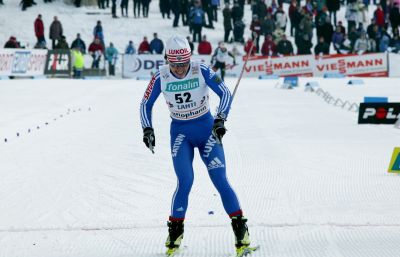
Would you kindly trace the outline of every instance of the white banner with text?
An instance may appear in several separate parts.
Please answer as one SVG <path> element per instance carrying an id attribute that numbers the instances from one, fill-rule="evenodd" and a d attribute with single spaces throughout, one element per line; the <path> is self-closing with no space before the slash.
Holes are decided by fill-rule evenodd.
<path id="1" fill-rule="evenodd" d="M 348 76 L 373 77 L 386 77 L 389 75 L 388 70 L 388 57 L 386 53 L 372 53 L 361 55 L 356 54 L 342 55 L 332 55 L 322 56 L 306 55 L 275 57 L 270 57 L 256 56 L 250 57 L 244 70 L 243 77 L 257 77 L 267 75 L 276 75 L 280 77 L 295 76 L 311 77 L 309 76 L 321 77 L 329 73 L 336 73 Z M 165 64 L 164 55 L 124 55 L 123 60 L 123 77 L 128 78 L 147 77 L 154 73 L 160 66 Z M 246 57 L 236 57 L 236 65 L 233 65 L 233 60 L 228 60 L 226 67 L 226 76 L 239 76 Z M 198 55 L 191 58 L 194 59 L 199 59 L 210 65 L 211 55 Z"/>
<path id="2" fill-rule="evenodd" d="M 20 49 L 0 49 L 0 76 L 38 76 L 44 74 L 45 66 L 47 55 L 48 50 L 38 50 L 34 49 L 30 50 Z"/>

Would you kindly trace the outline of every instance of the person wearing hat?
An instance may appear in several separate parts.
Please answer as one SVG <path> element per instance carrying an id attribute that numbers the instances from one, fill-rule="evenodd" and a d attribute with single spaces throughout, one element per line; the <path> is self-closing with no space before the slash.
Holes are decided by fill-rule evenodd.
<path id="1" fill-rule="evenodd" d="M 5 43 L 4 48 L 20 48 L 19 42 L 17 40 L 15 36 L 10 36 L 9 40 Z"/>
<path id="2" fill-rule="evenodd" d="M 152 108 L 159 95 L 163 94 L 170 112 L 171 122 L 170 134 L 171 138 L 170 143 L 173 165 L 178 180 L 177 187 L 172 200 L 170 217 L 167 223 L 169 234 L 165 244 L 169 255 L 173 254 L 179 247 L 183 238 L 185 216 L 188 206 L 188 197 L 193 183 L 194 173 L 192 164 L 194 156 L 194 148 L 198 148 L 200 156 L 207 168 L 210 178 L 220 194 L 225 211 L 230 217 L 236 240 L 235 244 L 238 252 L 248 250 L 250 243 L 248 229 L 236 194 L 227 180 L 224 150 L 221 141 L 227 130 L 224 125 L 229 113 L 232 97 L 228 88 L 222 80 L 216 75 L 212 69 L 203 63 L 191 60 L 191 50 L 187 38 L 177 35 L 171 37 L 166 43 L 166 59 L 168 64 L 161 66 L 153 76 L 144 94 L 140 107 L 140 117 L 143 130 L 143 142 L 154 154 L 155 136 L 152 121 Z M 214 118 L 210 112 L 209 99 L 209 88 L 219 96 L 220 102 Z"/>
<path id="3" fill-rule="evenodd" d="M 235 57 L 232 53 L 227 50 L 225 43 L 221 41 L 218 46 L 217 48 L 214 52 L 211 62 L 214 64 L 212 68 L 214 72 L 218 71 L 220 68 L 221 72 L 221 79 L 224 80 L 226 66 L 226 62 L 227 62 L 229 57 L 233 59 L 233 65 L 235 66 L 236 64 Z"/>

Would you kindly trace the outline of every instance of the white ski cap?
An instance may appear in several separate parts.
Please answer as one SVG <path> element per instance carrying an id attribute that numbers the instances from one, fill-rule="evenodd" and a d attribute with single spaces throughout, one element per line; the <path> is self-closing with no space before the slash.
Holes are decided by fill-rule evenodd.
<path id="1" fill-rule="evenodd" d="M 173 63 L 184 63 L 190 61 L 191 53 L 191 49 L 189 44 L 186 38 L 182 36 L 178 35 L 174 35 L 169 39 L 168 40 L 166 44 L 166 55 L 168 62 Z"/>

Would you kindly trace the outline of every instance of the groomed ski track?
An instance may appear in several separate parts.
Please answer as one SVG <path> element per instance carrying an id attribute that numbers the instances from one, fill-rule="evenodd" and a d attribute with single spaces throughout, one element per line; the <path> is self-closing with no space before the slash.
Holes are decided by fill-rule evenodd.
<path id="1" fill-rule="evenodd" d="M 0 257 L 4 257 L 105 256 L 109 257 L 136 256 L 143 257 L 164 256 L 164 242 L 167 236 L 166 221 L 176 183 L 169 152 L 169 115 L 162 96 L 156 103 L 153 115 L 156 138 L 155 156 L 145 148 L 139 123 L 139 103 L 148 82 L 131 80 L 72 81 L 68 80 L 12 80 L 0 83 Z M 274 87 L 282 80 L 243 79 L 241 83 L 227 123 L 228 133 L 224 139 L 229 180 L 238 194 L 245 214 L 248 218 L 252 241 L 262 247 L 251 256 L 280 257 L 395 257 L 400 255 L 400 176 L 387 173 L 391 152 L 400 142 L 400 132 L 392 126 L 356 125 L 357 114 L 328 104 L 314 93 L 304 92 L 304 86 L 290 91 Z M 233 252 L 233 234 L 219 198 L 200 159 L 196 156 L 194 163 L 195 179 L 190 199 L 183 244 L 187 248 L 178 256 L 197 257 L 229 257 Z M 335 97 L 358 103 L 366 96 L 388 96 L 392 102 L 400 101 L 399 79 L 365 79 L 365 85 L 347 86 L 348 79 L 325 80 L 310 78 L 300 80 L 302 86 L 307 81 L 319 81 L 321 87 Z M 212 94 L 213 111 L 218 99 Z M 228 85 L 233 86 L 236 80 L 228 79 Z"/>

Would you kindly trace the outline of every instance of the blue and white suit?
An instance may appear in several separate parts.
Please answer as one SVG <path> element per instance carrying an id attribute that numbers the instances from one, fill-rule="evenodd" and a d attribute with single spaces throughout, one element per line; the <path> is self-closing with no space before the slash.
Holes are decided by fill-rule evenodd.
<path id="1" fill-rule="evenodd" d="M 152 127 L 152 106 L 162 91 L 172 118 L 170 131 L 171 139 L 171 153 L 174 167 L 178 180 L 177 187 L 172 199 L 171 214 L 170 219 L 180 220 L 184 219 L 188 204 L 188 197 L 193 183 L 194 173 L 192 165 L 194 154 L 194 148 L 197 147 L 203 161 L 207 167 L 210 178 L 220 194 L 226 213 L 232 216 L 241 215 L 241 209 L 236 195 L 229 183 L 226 176 L 226 164 L 222 145 L 217 143 L 211 133 L 214 122 L 209 105 L 209 87 L 221 98 L 217 114 L 226 118 L 228 115 L 232 99 L 230 91 L 221 79 L 205 64 L 195 61 L 191 61 L 187 75 L 181 79 L 175 77 L 171 72 L 168 65 L 161 66 L 159 71 L 152 78 L 143 97 L 140 108 L 140 113 L 142 128 Z"/>

